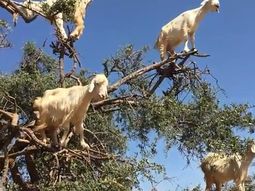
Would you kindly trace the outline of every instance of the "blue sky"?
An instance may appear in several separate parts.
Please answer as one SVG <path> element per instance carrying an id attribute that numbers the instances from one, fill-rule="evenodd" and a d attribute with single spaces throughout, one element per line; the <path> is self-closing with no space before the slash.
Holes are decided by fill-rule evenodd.
<path id="1" fill-rule="evenodd" d="M 86 20 L 86 26 L 84 34 L 76 44 L 83 67 L 95 72 L 102 72 L 102 63 L 104 59 L 111 56 L 122 46 L 130 43 L 134 44 L 135 48 L 140 48 L 146 45 L 153 47 L 156 38 L 162 26 L 183 11 L 199 6 L 200 0 L 105 0 L 94 0 L 88 10 Z M 205 59 L 196 59 L 197 63 L 203 67 L 207 65 L 213 74 L 219 81 L 220 86 L 225 89 L 227 96 L 220 95 L 221 103 L 229 103 L 234 102 L 255 104 L 255 91 L 252 85 L 255 79 L 255 64 L 253 58 L 254 53 L 255 15 L 255 0 L 226 0 L 221 2 L 221 9 L 219 14 L 215 13 L 208 14 L 201 24 L 196 35 L 196 46 L 199 51 L 207 53 L 212 56 Z M 10 72 L 17 68 L 22 54 L 22 47 L 26 41 L 34 41 L 40 47 L 46 39 L 48 40 L 45 50 L 50 53 L 49 44 L 54 37 L 54 29 L 43 19 L 38 19 L 30 24 L 26 24 L 20 19 L 17 25 L 11 32 L 10 37 L 14 47 L 7 49 L 0 49 L 0 72 Z M 186 167 L 185 160 L 173 149 L 169 154 L 168 158 L 164 158 L 165 154 L 161 153 L 157 160 L 167 165 L 167 172 L 170 177 L 174 177 L 173 182 L 169 184 L 163 183 L 159 186 L 160 190 L 174 190 L 176 183 L 184 187 L 201 183 L 203 186 L 203 178 L 197 162 L 193 162 L 191 166 Z M 152 48 L 145 57 L 145 62 L 149 63 L 159 60 L 159 53 Z M 0 8 L 0 19 L 8 19 L 11 23 L 11 16 L 4 10 Z M 149 188 L 145 186 L 145 190 Z M 164 146 L 160 144 L 159 147 Z"/>

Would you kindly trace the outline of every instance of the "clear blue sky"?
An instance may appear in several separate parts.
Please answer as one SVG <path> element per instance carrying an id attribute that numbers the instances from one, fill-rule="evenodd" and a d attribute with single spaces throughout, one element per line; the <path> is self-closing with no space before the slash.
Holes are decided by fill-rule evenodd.
<path id="1" fill-rule="evenodd" d="M 148 45 L 152 48 L 160 29 L 163 25 L 183 11 L 199 6 L 200 0 L 107 0 L 94 0 L 88 10 L 86 20 L 86 26 L 84 34 L 77 44 L 77 48 L 80 54 L 82 66 L 94 72 L 102 72 L 102 68 L 101 64 L 104 59 L 112 55 L 121 47 L 126 44 L 133 43 L 136 49 Z M 255 64 L 253 58 L 254 51 L 255 17 L 255 0 L 222 0 L 220 13 L 210 13 L 202 22 L 197 32 L 196 39 L 196 48 L 202 52 L 210 53 L 211 57 L 204 59 L 199 59 L 197 62 L 202 66 L 208 65 L 211 71 L 219 81 L 221 87 L 226 90 L 227 97 L 221 96 L 222 103 L 229 103 L 234 102 L 255 104 L 255 91 L 252 84 L 255 80 Z M 26 24 L 20 19 L 17 25 L 11 33 L 10 38 L 13 44 L 12 49 L 0 49 L 0 71 L 5 72 L 13 71 L 17 66 L 22 54 L 22 47 L 26 41 L 34 41 L 38 46 L 42 45 L 45 39 L 48 39 L 48 45 L 54 36 L 53 27 L 49 25 L 44 19 L 39 19 L 30 24 Z M 203 178 L 197 162 L 186 168 L 184 159 L 174 150 L 169 153 L 168 158 L 164 158 L 163 152 L 157 160 L 163 163 L 167 164 L 167 172 L 169 177 L 175 177 L 173 182 L 169 184 L 163 183 L 159 186 L 159 190 L 174 190 L 177 183 L 185 187 L 191 185 L 203 184 Z M 151 49 L 144 61 L 157 61 L 159 57 L 157 50 Z M 11 21 L 11 16 L 4 10 L 0 8 L 0 18 Z M 46 47 L 46 51 L 50 53 L 50 49 Z"/>

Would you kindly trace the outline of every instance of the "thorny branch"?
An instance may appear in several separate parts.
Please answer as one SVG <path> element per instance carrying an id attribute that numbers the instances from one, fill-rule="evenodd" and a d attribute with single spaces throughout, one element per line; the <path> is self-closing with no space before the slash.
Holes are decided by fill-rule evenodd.
<path id="1" fill-rule="evenodd" d="M 61 87 L 64 87 L 64 82 L 65 78 L 72 78 L 76 80 L 79 86 L 81 83 L 79 79 L 74 76 L 74 72 L 75 74 L 77 67 L 77 63 L 80 67 L 81 65 L 81 64 L 79 60 L 78 55 L 76 51 L 72 40 L 64 42 L 62 41 L 57 41 L 56 43 L 52 42 L 50 46 L 53 50 L 54 55 L 58 55 L 59 61 L 59 82 Z M 64 62 L 65 56 L 72 58 L 73 62 L 73 66 L 70 72 L 69 72 L 65 74 L 64 71 Z"/>
<path id="2" fill-rule="evenodd" d="M 13 19 L 15 26 L 17 21 L 18 15 L 20 15 L 26 23 L 29 23 L 33 21 L 37 16 L 29 17 L 21 11 L 21 9 L 17 6 L 22 6 L 22 4 L 17 3 L 17 4 L 13 2 L 10 0 L 1 0 L 0 2 L 0 6 L 7 10 L 7 11 L 13 15 Z M 48 18 L 42 13 L 36 13 L 38 14 L 46 18 Z"/>
<path id="3" fill-rule="evenodd" d="M 32 184 L 39 180 L 39 175 L 35 165 L 33 157 L 36 153 L 41 152 L 47 152 L 52 155 L 55 159 L 50 173 L 55 183 L 61 181 L 61 177 L 64 172 L 62 172 L 63 168 L 63 162 L 70 160 L 79 160 L 87 165 L 96 165 L 103 161 L 114 160 L 118 160 L 119 156 L 108 154 L 105 148 L 98 138 L 91 132 L 93 134 L 94 140 L 98 141 L 101 146 L 99 147 L 95 146 L 94 148 L 93 146 L 88 150 L 77 150 L 67 149 L 57 150 L 50 145 L 43 142 L 36 136 L 32 129 L 35 123 L 34 121 L 28 124 L 24 125 L 14 124 L 15 119 L 17 114 L 8 111 L 0 110 L 0 119 L 5 120 L 8 125 L 3 135 L 6 133 L 11 134 L 5 142 L 4 148 L 0 149 L 7 152 L 0 153 L 0 172 L 2 172 L 2 181 L 5 186 L 8 182 L 8 174 L 9 170 L 13 179 L 23 190 L 29 190 Z M 27 172 L 29 173 L 31 182 L 26 182 L 21 178 L 21 174 L 15 163 L 16 157 L 21 157 L 25 155 L 25 160 L 27 168 Z M 13 132 L 14 128 L 16 133 Z M 1 123 L 0 128 L 2 128 Z"/>
<path id="4" fill-rule="evenodd" d="M 7 135 L 4 140 L 5 144 L 1 149 L 8 152 L 0 154 L 0 169 L 3 173 L 2 180 L 7 184 L 8 176 L 8 172 L 10 171 L 15 182 L 25 189 L 28 188 L 28 183 L 22 180 L 16 164 L 12 165 L 10 161 L 15 161 L 18 157 L 25 156 L 27 169 L 31 179 L 31 184 L 37 181 L 39 176 L 35 166 L 33 156 L 38 153 L 46 152 L 53 156 L 48 162 L 54 166 L 50 166 L 50 172 L 49 176 L 53 179 L 55 183 L 61 182 L 61 176 L 66 176 L 62 169 L 68 168 L 66 163 L 71 160 L 78 160 L 94 169 L 92 165 L 97 166 L 99 162 L 113 160 L 123 162 L 124 160 L 120 159 L 120 157 L 108 153 L 106 148 L 97 136 L 93 132 L 87 131 L 93 137 L 93 141 L 97 143 L 88 150 L 81 151 L 81 150 L 64 149 L 58 150 L 40 140 L 33 131 L 34 122 L 24 125 L 19 125 L 18 121 L 19 117 L 15 100 L 14 98 L 9 97 L 9 100 L 12 100 L 14 107 L 13 112 L 8 111 L 3 108 L 0 111 L 0 120 L 3 120 L 5 125 L 0 124 L 0 130 L 4 132 L 3 134 Z M 180 53 L 168 58 L 161 62 L 154 63 L 148 66 L 143 67 L 129 74 L 123 73 L 124 77 L 107 88 L 109 93 L 118 90 L 118 88 L 124 84 L 129 83 L 129 81 L 152 71 L 156 72 L 156 76 L 152 78 L 148 96 L 152 95 L 161 84 L 165 78 L 171 79 L 175 82 L 178 75 L 181 74 L 189 78 L 192 71 L 197 76 L 197 68 L 194 64 L 193 68 L 185 64 L 190 56 L 205 57 L 209 55 L 201 55 L 196 51 L 192 51 L 188 53 Z M 72 41 L 63 42 L 60 40 L 50 45 L 54 54 L 58 55 L 59 61 L 59 67 L 60 83 L 63 88 L 64 84 L 64 79 L 70 77 L 76 80 L 79 86 L 81 84 L 80 80 L 72 75 L 75 73 L 77 66 L 80 62 Z M 92 104 L 94 109 L 99 109 L 108 106 L 115 107 L 123 104 L 136 105 L 140 95 L 127 95 L 105 100 Z M 13 14 L 18 13 L 22 16 L 24 20 L 30 22 L 32 18 L 28 18 L 19 11 L 17 5 L 8 0 L 0 0 L 0 6 L 4 6 L 9 8 L 9 12 Z M 65 74 L 64 71 L 64 63 L 65 55 L 73 59 L 73 68 L 69 73 Z M 178 89 L 178 91 L 186 85 L 179 87 L 178 83 L 172 87 Z M 153 82 L 158 76 L 159 78 L 154 84 Z"/>
<path id="5" fill-rule="evenodd" d="M 149 72 L 153 70 L 157 70 L 157 72 L 161 75 L 165 72 L 167 72 L 168 75 L 172 75 L 185 72 L 185 70 L 188 68 L 183 67 L 184 64 L 188 59 L 191 55 L 199 57 L 206 57 L 210 55 L 198 54 L 198 52 L 196 51 L 192 51 L 188 53 L 182 53 L 176 54 L 171 57 L 169 57 L 161 62 L 151 64 L 151 65 L 144 67 L 126 76 L 113 84 L 108 88 L 108 92 L 113 92 L 119 88 L 122 85 L 133 79 L 137 78 L 137 77 Z M 179 64 L 175 64 L 178 59 L 182 59 L 182 60 Z M 169 65 L 165 68 L 161 68 L 166 65 Z"/>
<path id="6" fill-rule="evenodd" d="M 135 98 L 139 96 L 132 95 L 134 96 L 125 96 L 117 98 L 111 99 L 107 99 L 94 103 L 92 103 L 92 107 L 94 107 L 96 109 L 103 107 L 101 106 L 109 105 L 113 106 L 122 104 L 126 103 L 131 104 L 135 104 L 136 102 L 135 103 Z"/>
<path id="7" fill-rule="evenodd" d="M 77 63 L 80 67 L 82 65 L 81 64 L 79 60 L 78 55 L 74 47 L 74 43 L 73 39 L 68 39 L 67 41 L 63 41 L 60 37 L 59 39 L 58 31 L 56 31 L 57 37 L 57 42 L 55 43 L 52 42 L 51 47 L 53 51 L 54 54 L 58 54 L 59 62 L 59 82 L 61 87 L 64 87 L 64 79 L 71 76 L 75 73 L 77 68 Z M 24 20 L 24 21 L 28 23 L 31 22 L 39 15 L 43 17 L 52 22 L 53 17 L 51 15 L 47 15 L 41 12 L 36 11 L 26 6 L 26 7 L 21 3 L 17 2 L 14 2 L 10 0 L 1 0 L 0 2 L 0 6 L 7 10 L 9 12 L 13 15 L 14 23 L 16 23 L 19 14 Z M 65 76 L 64 69 L 64 62 L 65 56 L 72 58 L 73 62 L 73 67 L 70 72 L 68 72 Z M 20 7 L 23 7 L 32 11 L 36 13 L 34 16 L 29 17 L 24 13 Z"/>

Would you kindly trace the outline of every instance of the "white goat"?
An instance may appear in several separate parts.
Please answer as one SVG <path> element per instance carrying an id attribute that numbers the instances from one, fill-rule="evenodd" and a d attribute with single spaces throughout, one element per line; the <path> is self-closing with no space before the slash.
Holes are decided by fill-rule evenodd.
<path id="1" fill-rule="evenodd" d="M 192 49 L 195 49 L 195 32 L 200 22 L 207 13 L 211 11 L 215 11 L 219 12 L 219 9 L 220 5 L 219 0 L 204 0 L 201 4 L 201 6 L 195 9 L 189 10 L 181 14 L 167 24 L 163 26 L 154 47 L 160 51 L 160 57 L 162 61 L 165 57 L 168 51 L 171 55 L 175 54 L 175 49 L 180 43 L 185 42 L 184 52 L 189 52 L 190 50 L 188 46 L 189 40 L 190 40 L 192 47 Z"/>
<path id="2" fill-rule="evenodd" d="M 79 39 L 81 36 L 85 27 L 84 25 L 84 21 L 87 7 L 93 1 L 91 0 L 76 0 L 74 11 L 73 18 L 72 18 L 75 25 L 75 29 L 71 32 L 70 37 L 74 39 Z M 32 18 L 38 14 L 39 13 L 43 14 L 44 13 L 43 8 L 46 4 L 50 7 L 54 5 L 54 4 L 58 0 L 54 0 L 36 1 L 26 0 L 25 2 L 21 3 L 16 2 L 16 4 L 20 6 L 20 10 L 24 12 L 27 17 Z M 68 38 L 64 27 L 63 14 L 64 13 L 60 12 L 52 16 L 54 17 L 50 19 L 52 23 L 56 26 L 57 31 L 62 39 L 65 40 Z"/>
<path id="3" fill-rule="evenodd" d="M 49 130 L 52 135 L 52 140 L 54 145 L 58 145 L 57 134 L 59 129 L 63 129 L 64 133 L 60 142 L 62 146 L 66 146 L 69 140 L 67 137 L 70 129 L 70 125 L 73 125 L 76 134 L 79 134 L 80 138 L 80 143 L 83 148 L 89 148 L 89 145 L 84 141 L 83 126 L 83 122 L 86 117 L 87 111 L 91 102 L 95 100 L 101 100 L 107 97 L 107 93 L 108 81 L 104 74 L 97 74 L 92 80 L 89 85 L 83 86 L 75 86 L 68 88 L 59 88 L 45 91 L 43 97 L 39 97 L 35 100 L 33 105 L 34 109 L 38 112 L 38 118 L 36 126 L 34 131 L 41 131 L 44 141 L 46 141 L 44 130 Z"/>
<path id="4" fill-rule="evenodd" d="M 221 191 L 221 188 L 224 183 L 228 181 L 233 180 L 240 191 L 245 191 L 245 186 L 244 184 L 247 177 L 248 169 L 252 161 L 255 156 L 255 142 L 253 141 L 248 144 L 248 145 L 246 153 L 242 156 L 239 154 L 234 154 L 229 156 L 223 153 L 209 153 L 206 157 L 202 162 L 201 164 L 201 168 L 205 175 L 206 187 L 205 191 L 210 191 L 211 188 L 213 184 L 216 184 L 216 191 Z"/>

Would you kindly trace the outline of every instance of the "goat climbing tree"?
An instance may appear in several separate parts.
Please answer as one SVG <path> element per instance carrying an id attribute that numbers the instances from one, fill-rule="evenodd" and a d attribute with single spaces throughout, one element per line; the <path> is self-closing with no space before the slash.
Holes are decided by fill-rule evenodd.
<path id="1" fill-rule="evenodd" d="M 67 190 L 131 190 L 135 188 L 140 188 L 141 178 L 146 179 L 155 187 L 159 180 L 155 173 L 161 174 L 163 180 L 167 180 L 167 176 L 164 172 L 164 166 L 149 161 L 157 154 L 159 139 L 164 139 L 166 151 L 176 146 L 181 153 L 187 157 L 187 161 L 193 157 L 200 158 L 207 151 L 225 150 L 228 152 L 241 150 L 244 140 L 233 133 L 233 129 L 240 128 L 252 132 L 255 122 L 254 118 L 249 111 L 250 106 L 245 104 L 220 105 L 216 93 L 219 89 L 217 82 L 213 85 L 206 81 L 204 77 L 214 79 L 208 68 L 194 62 L 195 57 L 200 62 L 206 62 L 207 55 L 194 51 L 187 53 L 179 53 L 162 61 L 157 61 L 145 64 L 144 55 L 150 50 L 146 47 L 136 51 L 132 45 L 128 45 L 117 52 L 115 56 L 108 59 L 103 63 L 104 71 L 110 82 L 108 99 L 92 104 L 85 122 L 86 141 L 90 146 L 90 150 L 80 150 L 76 139 L 72 139 L 68 148 L 55 149 L 48 143 L 43 143 L 32 130 L 35 123 L 32 108 L 32 101 L 46 90 L 62 86 L 70 86 L 76 83 L 86 84 L 91 73 L 81 70 L 77 73 L 76 66 L 79 62 L 73 41 L 62 42 L 57 37 L 57 41 L 50 44 L 56 59 L 44 53 L 43 49 L 37 47 L 32 43 L 26 43 L 19 67 L 13 74 L 0 75 L 0 173 L 3 184 L 9 190 Z M 69 74 L 64 74 L 64 62 L 67 56 L 75 60 L 73 69 Z M 131 156 L 127 151 L 128 146 L 131 142 L 138 146 Z M 3 32 L 5 41 L 0 42 L 5 47 L 4 42 L 8 42 L 6 34 Z M 64 77 L 72 76 L 76 81 Z M 0 1 L 0 5 L 4 2 L 10 1 Z"/>

